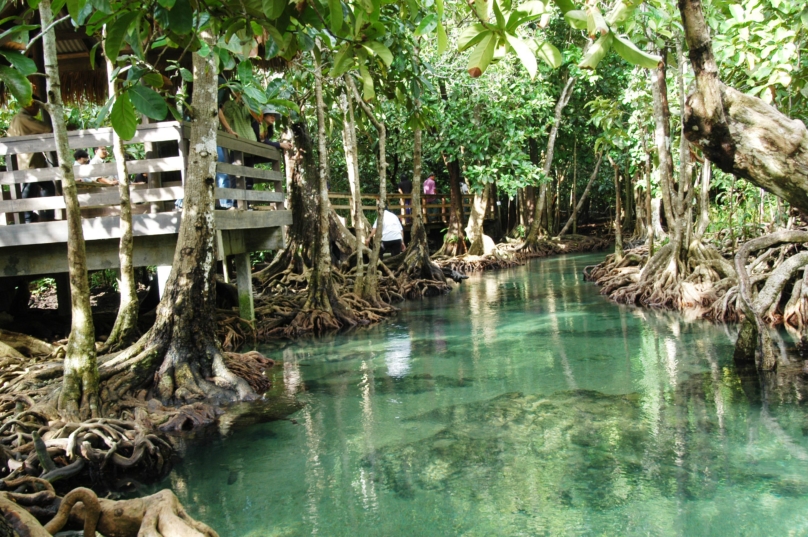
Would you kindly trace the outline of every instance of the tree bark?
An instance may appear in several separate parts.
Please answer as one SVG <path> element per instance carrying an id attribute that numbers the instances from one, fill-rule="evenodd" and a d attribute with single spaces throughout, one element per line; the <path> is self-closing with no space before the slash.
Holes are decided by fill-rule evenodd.
<path id="1" fill-rule="evenodd" d="M 623 248 L 621 214 L 622 210 L 621 205 L 621 197 L 619 178 L 619 167 L 614 161 L 611 156 L 607 154 L 607 157 L 613 169 L 614 175 L 615 201 L 615 216 L 614 220 L 615 240 L 615 260 L 618 264 L 622 260 L 624 255 Z"/>
<path id="2" fill-rule="evenodd" d="M 290 334 L 312 331 L 319 332 L 340 328 L 346 325 L 354 325 L 358 322 L 350 309 L 343 304 L 338 295 L 332 277 L 329 232 L 328 167 L 327 139 L 325 117 L 325 106 L 323 94 L 323 79 L 321 62 L 313 54 L 314 62 L 315 94 L 318 131 L 319 174 L 314 169 L 313 164 L 306 147 L 301 147 L 303 166 L 298 168 L 298 173 L 305 174 L 305 182 L 314 181 L 318 191 L 316 216 L 310 224 L 314 241 L 311 249 L 312 257 L 312 266 L 308 282 L 306 302 L 289 327 Z M 357 254 L 361 256 L 361 249 Z"/>
<path id="3" fill-rule="evenodd" d="M 566 234 L 570 226 L 576 222 L 578 212 L 580 211 L 588 197 L 590 190 L 594 182 L 598 175 L 600 166 L 602 161 L 602 153 L 599 153 L 595 168 L 585 188 L 585 189 L 573 210 L 573 213 L 570 217 L 565 225 L 561 230 L 558 235 L 560 237 Z"/>
<path id="4" fill-rule="evenodd" d="M 378 264 L 380 256 L 383 228 L 383 214 L 385 209 L 387 196 L 386 189 L 387 185 L 386 180 L 387 162 L 386 157 L 386 126 L 380 122 L 371 109 L 360 96 L 355 84 L 349 76 L 345 78 L 356 100 L 360 105 L 368 118 L 377 130 L 379 137 L 379 160 L 378 164 L 379 174 L 379 199 L 377 205 L 377 229 L 373 239 L 365 284 L 361 297 L 370 303 L 379 306 L 381 302 L 379 291 L 379 279 Z"/>
<path id="5" fill-rule="evenodd" d="M 704 153 L 719 169 L 745 179 L 777 195 L 804 212 L 808 212 L 808 131 L 802 121 L 792 120 L 758 98 L 746 95 L 720 82 L 708 28 L 704 18 L 701 0 L 679 0 L 678 4 L 682 19 L 691 62 L 695 75 L 695 91 L 688 96 L 684 112 L 685 133 L 689 141 L 702 149 Z"/>
<path id="6" fill-rule="evenodd" d="M 121 350 L 135 342 L 138 334 L 137 326 L 139 305 L 136 289 L 136 283 L 133 259 L 133 242 L 132 211 L 130 197 L 129 175 L 126 169 L 125 153 L 123 143 L 119 136 L 113 132 L 113 153 L 116 166 L 120 199 L 120 235 L 119 248 L 120 278 L 118 285 L 120 300 L 119 308 L 115 323 L 101 351 L 102 354 Z M 116 94 L 116 78 L 110 77 L 108 83 L 109 98 L 114 98 Z M 107 73 L 111 73 L 115 70 L 113 63 L 105 54 Z"/>
<path id="7" fill-rule="evenodd" d="M 352 218 L 354 226 L 356 259 L 356 270 L 354 284 L 354 293 L 358 296 L 363 296 L 365 282 L 364 257 L 362 253 L 365 235 L 364 216 L 362 211 L 361 190 L 359 178 L 358 153 L 353 105 L 353 96 L 348 85 L 349 75 L 344 75 L 345 85 L 345 91 L 342 96 L 343 118 L 343 140 L 352 204 Z"/>
<path id="8" fill-rule="evenodd" d="M 203 111 L 216 109 L 217 95 L 217 57 L 213 54 L 203 57 L 194 52 L 193 57 L 194 88 L 192 106 L 196 113 L 191 123 L 187 176 L 185 184 L 183 211 L 172 267 L 153 327 L 138 343 L 102 365 L 101 372 L 103 378 L 121 375 L 119 379 L 107 383 L 110 388 L 122 386 L 124 390 L 151 384 L 155 395 L 167 403 L 183 403 L 205 398 L 220 402 L 251 398 L 255 395 L 249 385 L 226 368 L 222 351 L 216 338 L 215 301 L 215 238 L 214 197 L 218 119 L 216 115 Z M 211 47 L 215 44 L 214 36 L 206 30 L 200 33 L 200 38 Z"/>
<path id="9" fill-rule="evenodd" d="M 444 238 L 444 243 L 438 254 L 442 255 L 453 256 L 464 255 L 467 251 L 463 226 L 463 218 L 462 195 L 460 188 L 460 163 L 456 158 L 449 161 L 446 155 L 442 156 L 449 172 L 450 186 L 450 212 L 448 228 Z"/>
<path id="10" fill-rule="evenodd" d="M 59 166 L 58 174 L 61 180 L 67 215 L 68 233 L 68 265 L 71 293 L 71 330 L 66 350 L 62 387 L 57 406 L 72 419 L 98 416 L 98 385 L 99 379 L 96 359 L 95 336 L 91 307 L 85 245 L 82 228 L 82 221 L 65 122 L 57 58 L 55 30 L 51 26 L 53 19 L 51 0 L 44 0 L 38 5 L 43 28 L 50 28 L 42 37 L 48 98 L 48 111 L 52 119 Z"/>
<path id="11" fill-rule="evenodd" d="M 491 184 L 486 184 L 481 193 L 475 193 L 473 199 L 470 217 L 466 229 L 466 233 L 471 243 L 468 250 L 469 255 L 484 255 L 484 249 L 483 238 L 484 232 L 483 225 L 489 202 L 491 190 Z"/>
<path id="12" fill-rule="evenodd" d="M 571 98 L 576 78 L 571 76 L 567 81 L 560 95 L 555 108 L 554 120 L 549 134 L 543 169 L 544 181 L 539 189 L 539 198 L 535 207 L 533 219 L 528 233 L 525 240 L 525 246 L 529 248 L 539 239 L 542 234 L 542 220 L 544 219 L 547 202 L 547 184 L 552 166 L 552 162 L 554 153 L 554 148 L 564 109 Z"/>

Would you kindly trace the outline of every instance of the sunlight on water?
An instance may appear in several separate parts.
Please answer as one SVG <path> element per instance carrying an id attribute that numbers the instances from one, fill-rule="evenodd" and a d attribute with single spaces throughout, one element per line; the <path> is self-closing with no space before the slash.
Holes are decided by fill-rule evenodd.
<path id="1" fill-rule="evenodd" d="M 296 344 L 268 354 L 285 362 L 274 371 L 275 393 L 294 394 L 305 406 L 289 420 L 257 425 L 189 447 L 184 460 L 162 485 L 172 487 L 192 515 L 212 525 L 223 536 L 292 536 L 714 535 L 808 535 L 808 422 L 801 403 L 804 390 L 797 379 L 761 400 L 757 382 L 739 378 L 732 365 L 732 328 L 687 322 L 675 315 L 614 306 L 582 279 L 581 270 L 602 256 L 577 256 L 532 262 L 529 266 L 472 277 L 448 296 L 410 304 L 390 323 L 367 331 Z"/>

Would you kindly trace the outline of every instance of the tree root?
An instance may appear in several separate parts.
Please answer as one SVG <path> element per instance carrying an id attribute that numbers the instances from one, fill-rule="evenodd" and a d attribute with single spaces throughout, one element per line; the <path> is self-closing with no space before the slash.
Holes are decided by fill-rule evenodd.
<path id="1" fill-rule="evenodd" d="M 0 492 L 0 512 L 17 534 L 35 537 L 50 537 L 69 523 L 83 526 L 85 537 L 95 536 L 97 532 L 106 537 L 219 537 L 213 529 L 189 516 L 175 495 L 167 489 L 143 498 L 124 500 L 99 499 L 91 489 L 76 488 L 62 498 L 49 491 L 42 493 L 25 494 Z M 34 514 L 51 519 L 43 526 Z"/>

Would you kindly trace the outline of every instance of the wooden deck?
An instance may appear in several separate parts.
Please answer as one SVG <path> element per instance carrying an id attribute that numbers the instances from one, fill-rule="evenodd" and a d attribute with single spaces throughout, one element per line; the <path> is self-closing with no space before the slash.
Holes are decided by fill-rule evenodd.
<path id="1" fill-rule="evenodd" d="M 451 198 L 449 194 L 438 194 L 432 195 L 432 199 L 429 203 L 424 200 L 426 196 L 422 195 L 422 207 L 425 225 L 440 225 L 444 227 L 448 226 L 451 204 Z M 392 193 L 387 195 L 388 201 L 388 209 L 398 216 L 403 226 L 408 229 L 412 224 L 412 217 L 406 211 L 412 207 L 412 196 Z M 329 198 L 332 208 L 346 213 L 348 223 L 351 218 L 351 194 L 347 193 L 329 192 Z M 375 213 L 379 194 L 361 194 L 362 209 L 366 214 Z M 462 195 L 462 201 L 464 220 L 470 215 L 473 201 L 473 194 Z M 496 218 L 493 204 L 489 204 L 485 217 L 487 220 Z M 376 217 L 370 217 L 371 222 Z"/>
<path id="2" fill-rule="evenodd" d="M 6 157 L 7 171 L 0 173 L 0 185 L 4 186 L 0 203 L 0 277 L 21 277 L 51 275 L 67 272 L 67 226 L 64 220 L 64 201 L 57 183 L 57 196 L 22 199 L 22 188 L 28 183 L 53 181 L 57 175 L 57 168 L 16 170 L 16 154 L 55 151 L 53 134 L 31 136 L 0 138 L 0 154 Z M 171 266 L 182 213 L 174 203 L 182 197 L 187 164 L 189 126 L 174 121 L 140 125 L 135 137 L 126 145 L 141 144 L 132 149 L 144 158 L 127 161 L 127 172 L 142 183 L 132 185 L 135 266 Z M 233 199 L 240 210 L 215 210 L 218 257 L 235 256 L 239 275 L 249 268 L 249 252 L 278 249 L 284 246 L 284 226 L 292 223 L 291 211 L 285 210 L 278 151 L 272 146 L 241 140 L 220 131 L 218 145 L 264 162 L 266 169 L 217 163 L 217 171 L 230 174 L 235 180 L 235 188 L 215 188 L 216 199 Z M 80 181 L 78 185 L 89 270 L 118 268 L 118 243 L 120 235 L 118 187 Z M 71 132 L 68 137 L 71 150 L 112 145 L 112 130 L 107 128 Z M 114 161 L 102 164 L 73 166 L 77 178 L 116 177 Z M 56 220 L 24 224 L 24 212 L 54 210 Z M 239 278 L 240 294 L 250 294 L 250 304 L 240 312 L 244 318 L 253 319 L 250 277 Z M 253 179 L 253 190 L 246 189 L 246 178 Z"/>

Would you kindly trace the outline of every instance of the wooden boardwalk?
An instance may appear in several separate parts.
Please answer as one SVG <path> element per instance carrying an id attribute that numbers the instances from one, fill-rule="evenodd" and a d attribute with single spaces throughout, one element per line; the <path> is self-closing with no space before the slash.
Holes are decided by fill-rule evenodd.
<path id="1" fill-rule="evenodd" d="M 439 225 L 443 227 L 448 226 L 451 204 L 451 198 L 449 194 L 439 194 L 431 195 L 432 201 L 426 202 L 422 194 L 422 210 L 424 214 L 424 225 Z M 388 209 L 398 216 L 403 226 L 407 229 L 412 226 L 412 218 L 406 211 L 412 207 L 412 196 L 396 193 L 388 194 Z M 351 194 L 347 193 L 329 192 L 329 198 L 332 208 L 348 215 L 346 221 L 350 222 L 351 216 Z M 376 205 L 379 198 L 379 194 L 361 194 L 362 208 L 371 221 L 375 221 L 375 216 L 369 216 L 376 213 Z M 470 215 L 473 201 L 473 194 L 462 195 L 462 201 L 464 220 Z M 494 205 L 489 202 L 485 216 L 486 220 L 495 218 Z"/>
<path id="2" fill-rule="evenodd" d="M 0 205 L 0 278 L 54 275 L 67 272 L 67 225 L 64 219 L 64 201 L 57 183 L 57 196 L 22 199 L 22 189 L 26 183 L 52 182 L 59 171 L 53 167 L 23 170 L 16 170 L 16 154 L 36 152 L 56 152 L 53 134 L 27 136 L 0 138 L 0 155 L 5 155 L 7 172 L 0 172 L 0 185 L 3 189 Z M 246 141 L 219 131 L 217 144 L 264 164 L 264 169 L 218 162 L 217 170 L 234 178 L 234 188 L 215 188 L 217 199 L 233 199 L 240 210 L 215 210 L 219 259 L 235 256 L 240 294 L 250 294 L 250 304 L 241 311 L 242 317 L 253 319 L 251 279 L 249 275 L 249 252 L 282 248 L 284 244 L 284 226 L 292 223 L 291 211 L 285 210 L 279 159 L 281 154 L 272 146 Z M 144 158 L 127 161 L 127 171 L 137 184 L 132 185 L 131 201 L 133 205 L 134 259 L 136 266 L 171 267 L 182 212 L 174 203 L 182 197 L 187 164 L 189 126 L 174 121 L 140 125 L 134 139 L 124 142 Z M 79 202 L 81 206 L 89 270 L 118 268 L 118 245 L 120 234 L 118 188 L 93 182 L 78 182 Z M 112 145 L 112 130 L 108 128 L 69 132 L 70 150 Z M 93 165 L 74 165 L 76 178 L 116 177 L 115 162 Z M 55 221 L 24 223 L 25 211 L 55 211 Z M 247 190 L 247 178 L 253 181 L 253 189 Z"/>

